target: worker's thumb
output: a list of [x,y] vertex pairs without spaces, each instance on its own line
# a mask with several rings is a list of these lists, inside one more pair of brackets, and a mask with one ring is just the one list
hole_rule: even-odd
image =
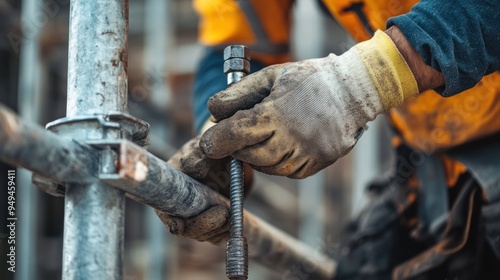
[[286,64],[280,64],[271,66],[245,77],[238,82],[233,84],[226,89],[216,94],[209,99],[208,103],[208,107],[216,122],[230,117],[240,110],[250,109],[260,102],[269,95],[276,78]]
[[270,117],[263,117],[260,122],[256,121],[258,116],[262,116],[266,115],[264,106],[259,106],[250,110],[243,110],[238,112],[230,118],[222,120],[218,123],[206,131],[202,136],[199,145],[204,154],[210,158],[217,159],[223,158],[246,147],[258,144],[272,136],[273,132],[273,127],[269,125]]

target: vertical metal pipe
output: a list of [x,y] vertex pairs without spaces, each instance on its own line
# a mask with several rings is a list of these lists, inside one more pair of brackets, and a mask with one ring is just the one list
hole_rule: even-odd
[[172,262],[176,248],[171,236],[166,235],[165,227],[158,218],[158,217],[152,209],[148,207],[145,214],[145,221],[148,253],[149,253],[148,263],[145,280],[153,280],[172,279],[165,275],[172,275]]
[[365,189],[368,183],[374,178],[379,175],[381,171],[380,162],[380,158],[378,152],[380,133],[381,118],[380,117],[370,123],[370,127],[361,137],[353,150],[354,154],[353,169],[353,182],[351,198],[351,216],[356,217],[369,201],[365,193]]
[[[70,25],[68,67],[68,88],[67,117],[96,114],[102,115],[112,112],[125,112],[127,107],[127,70],[128,0],[103,1],[99,0],[73,0],[70,9]],[[65,206],[65,222],[63,250],[63,279],[123,279],[123,257],[124,213],[125,197],[122,191],[104,186],[101,182],[87,184],[71,184],[66,187]],[[105,173],[114,172],[115,155],[109,150],[104,150],[101,157],[100,172]],[[70,136],[76,139],[85,140],[90,131],[76,130]]]
[[[21,46],[20,51],[20,66],[18,96],[18,107],[19,113],[24,119],[34,123],[39,122],[40,102],[40,73],[39,46],[39,36],[42,23],[33,20],[42,13],[42,2],[38,0],[28,0],[22,2],[21,20],[23,33],[25,40]],[[18,280],[25,280],[34,279],[36,274],[36,263],[35,256],[37,241],[37,224],[35,218],[38,204],[37,197],[37,189],[32,186],[31,179],[31,172],[24,169],[18,169],[18,182],[17,180],[18,189],[17,196],[19,209],[18,214],[18,235],[17,245],[19,249],[18,256],[18,268],[15,277]]]
[[127,108],[127,84],[128,42],[128,0],[105,1],[99,0],[71,0],[70,15],[69,48],[68,59],[68,83],[67,116],[99,114],[105,114],[111,111],[125,112]]
[[325,38],[327,38],[325,30],[325,26],[324,17],[322,16],[316,1],[298,0],[296,2],[297,7],[294,10],[294,21],[292,33],[292,48],[296,59],[300,60],[319,57],[321,55],[325,55],[324,52]]
[[144,55],[145,69],[153,82],[151,86],[151,99],[153,103],[163,109],[168,107],[171,100],[171,89],[165,82],[168,69],[167,65],[167,55],[172,49],[172,42],[175,35],[173,28],[175,23],[172,19],[170,11],[171,7],[171,0],[145,0],[145,23],[144,21],[145,30],[144,38],[145,42],[145,53]]
[[[163,110],[168,107],[171,100],[170,93],[170,86],[166,84],[167,66],[167,55],[171,49],[174,36],[173,28],[174,22],[170,15],[172,0],[146,0],[144,3],[145,7],[144,26],[145,26],[144,35],[145,48],[144,59],[144,67],[146,75],[152,79],[153,83],[151,86],[151,99],[153,103]],[[171,275],[173,268],[176,246],[173,236],[165,234],[165,228],[152,209],[146,209],[145,214],[145,227],[148,245],[149,260],[145,279],[150,280],[161,280],[166,278],[166,275]],[[164,120],[159,119],[151,132],[155,134],[165,143],[165,139],[171,138],[172,127],[164,124]]]
[[325,206],[324,202],[325,190],[325,172],[323,171],[315,175],[299,181],[297,182],[300,200],[298,201],[300,214],[300,225],[298,231],[298,238],[306,244],[314,248],[318,247],[325,233]]

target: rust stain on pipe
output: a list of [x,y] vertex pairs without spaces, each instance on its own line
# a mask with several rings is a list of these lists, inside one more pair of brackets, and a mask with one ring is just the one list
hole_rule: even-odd
[[118,165],[118,173],[119,177],[127,181],[132,182],[136,184],[143,181],[147,178],[149,162],[147,157],[140,153],[136,153],[133,149],[129,149],[126,145],[120,145],[120,151]]

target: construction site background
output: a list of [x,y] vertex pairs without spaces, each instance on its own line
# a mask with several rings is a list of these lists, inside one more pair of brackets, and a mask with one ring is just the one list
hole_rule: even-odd
[[[181,0],[130,0],[129,60],[129,113],[151,124],[151,144],[148,150],[165,161],[185,142],[193,136],[192,99],[192,85],[196,66],[204,48],[197,43],[197,17],[191,6],[191,1]],[[342,228],[353,215],[358,212],[366,200],[362,189],[370,179],[382,173],[389,165],[391,159],[387,129],[379,119],[370,128],[352,153],[318,174],[305,180],[294,180],[257,174],[256,184],[245,205],[247,209],[274,225],[329,255],[337,254],[336,247]],[[0,0],[0,102],[17,111],[22,104],[31,108],[37,122],[42,125],[65,116],[68,45],[69,0],[34,1],[37,8],[36,17],[30,18],[23,17],[23,6],[31,1]],[[224,279],[224,248],[172,236],[162,225],[151,209],[127,199],[125,230],[125,280],[152,279]],[[50,196],[29,183],[30,173],[19,173],[27,183],[17,183],[17,206],[24,209],[20,213],[21,228],[17,229],[19,246],[16,279],[61,279],[63,220],[63,199]],[[313,1],[298,1],[294,14],[294,35],[292,44],[294,60],[324,56],[331,52],[340,53],[353,43],[335,22],[321,13]],[[30,68],[34,74],[32,80],[37,96],[35,100],[25,100],[18,98],[20,72]],[[282,279],[282,276],[251,262],[249,279]],[[34,58],[25,62],[21,58],[24,44],[35,42],[36,50]],[[1,175],[13,167],[0,162]],[[0,219],[5,220],[7,207],[0,210]],[[0,228],[1,236],[7,232],[7,228]],[[5,253],[1,252],[0,261],[4,263]],[[8,197],[0,196],[2,206]],[[317,32],[301,32],[301,30],[317,30]],[[21,196],[25,192],[33,195]]]

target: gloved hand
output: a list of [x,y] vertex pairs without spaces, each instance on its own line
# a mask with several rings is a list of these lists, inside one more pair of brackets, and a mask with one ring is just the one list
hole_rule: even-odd
[[413,74],[391,39],[385,33],[378,31],[371,40],[359,44],[340,56],[330,55],[325,58],[308,60],[272,66],[244,78],[210,99],[208,105],[212,115],[220,122],[204,133],[200,141],[200,147],[207,156],[214,159],[224,158],[230,155],[250,164],[254,169],[267,173],[295,178],[303,178],[311,175],[331,164],[351,150],[360,136],[367,122],[372,120],[379,114],[402,103],[409,96],[416,95],[419,91]]
[[[229,167],[229,157],[218,159],[212,159],[207,157],[199,148],[199,141],[202,136],[197,136],[189,141],[173,156],[169,159],[168,163],[173,167],[182,172],[203,183],[226,197],[229,197],[230,178]],[[164,212],[155,210],[155,211],[163,223],[172,234],[193,239],[200,241],[208,241],[214,244],[220,244],[225,243],[229,235],[229,209],[225,206],[214,206],[196,216],[187,219],[171,216]],[[249,194],[253,181],[253,170],[246,164],[244,164],[244,181],[245,197]]]
[[171,216],[164,212],[155,209],[155,211],[158,216],[167,229],[173,234],[179,236],[197,240],[202,242],[204,241],[208,241],[213,244],[218,245],[226,244],[225,243],[229,237],[230,225],[229,220],[230,217],[229,208],[224,206],[214,206],[194,217],[187,219]]
[[[199,148],[200,135],[192,139],[182,146],[178,152],[168,160],[168,164],[180,171],[199,181],[225,196],[225,197],[229,197],[230,185],[230,158],[213,159],[206,156]],[[246,164],[244,164],[244,180],[245,196],[250,192],[253,180],[253,170]]]

